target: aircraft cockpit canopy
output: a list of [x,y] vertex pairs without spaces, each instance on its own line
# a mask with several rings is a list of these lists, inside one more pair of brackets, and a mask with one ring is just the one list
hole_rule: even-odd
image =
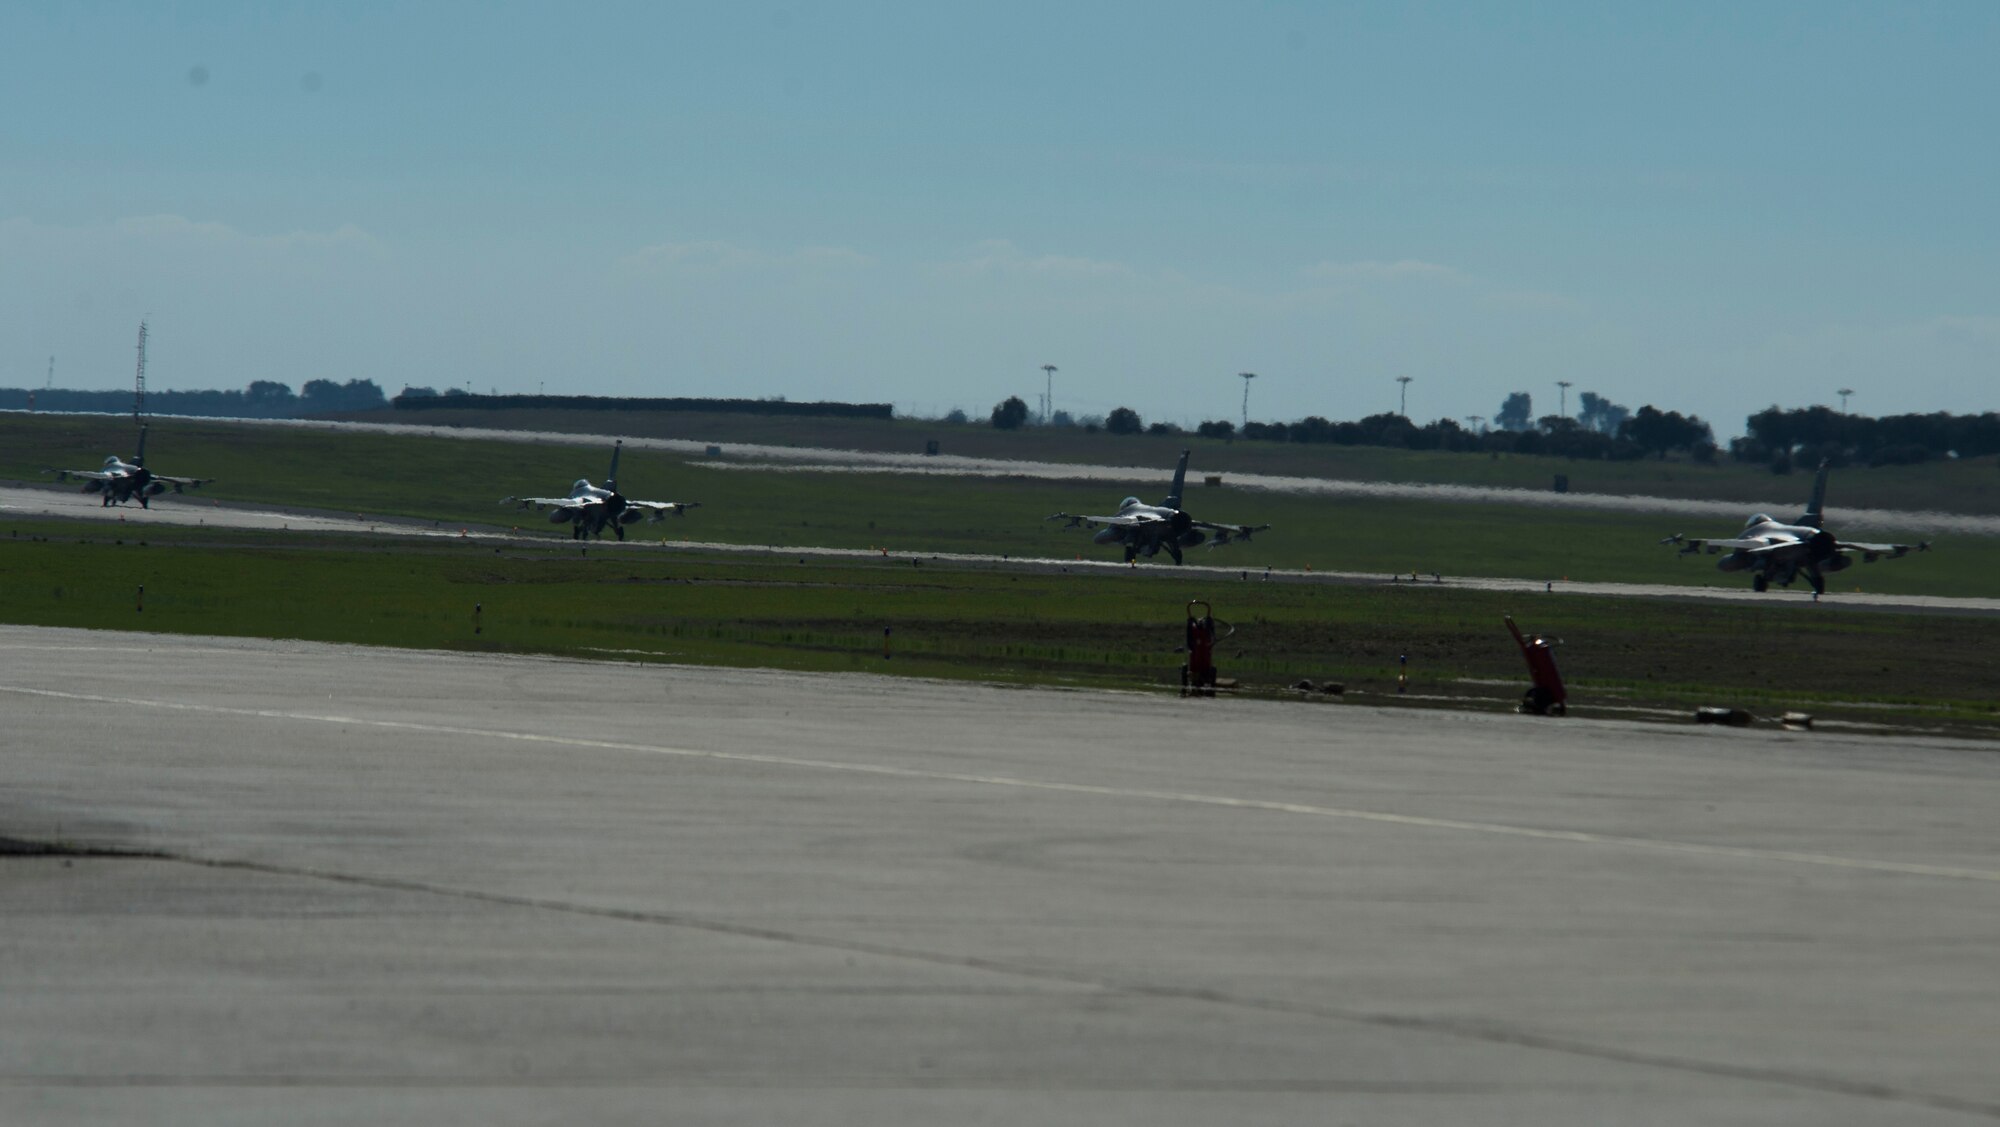
[[1774,523],[1772,519],[1768,514],[1762,513],[1758,513],[1752,515],[1746,522],[1745,529],[1758,525],[1768,523]]
[[1128,496],[1120,502],[1120,510],[1138,506],[1142,503],[1138,497],[1134,496]]

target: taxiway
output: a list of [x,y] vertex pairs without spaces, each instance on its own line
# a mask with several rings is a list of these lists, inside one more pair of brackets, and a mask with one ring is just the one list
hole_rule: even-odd
[[[1094,549],[1094,555],[1070,559],[1046,556],[951,553],[882,553],[861,549],[785,547],[658,539],[655,525],[640,525],[627,542],[590,541],[591,549],[641,551],[665,547],[681,550],[825,559],[910,558],[957,565],[1043,571],[1128,571],[1141,576],[1203,576],[1216,580],[1384,584],[1396,582],[1507,592],[1682,599],[1769,606],[1775,603],[1811,604],[1809,589],[1753,593],[1745,580],[1709,586],[1570,581],[1563,579],[1414,575],[1228,567],[1195,563],[1177,566],[1151,561],[1136,567],[1118,562],[1112,549]],[[228,503],[191,495],[156,498],[150,510],[131,505],[104,507],[96,497],[68,488],[0,486],[0,517],[54,518],[115,524],[124,529],[143,528],[149,523],[250,529],[479,540],[488,543],[529,542],[543,545],[567,543],[565,535],[523,531],[509,526],[470,526],[447,522]],[[1913,613],[2000,614],[2000,598],[1841,592],[1824,597],[1826,604]],[[548,526],[538,518],[528,523],[539,530]]]
[[189,1123],[1125,1123],[1948,1124],[2000,1120],[2000,971],[1992,938],[2000,928],[2000,761],[1989,745],[1124,694],[380,650],[297,643],[0,627],[1,857],[0,1123]]

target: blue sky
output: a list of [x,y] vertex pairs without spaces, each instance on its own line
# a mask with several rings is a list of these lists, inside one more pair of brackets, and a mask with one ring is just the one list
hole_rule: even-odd
[[1844,385],[1857,412],[2000,410],[2000,149],[1990,138],[2000,106],[2000,4],[606,4],[5,4],[0,16],[0,383],[72,386],[129,386],[137,321],[151,318],[149,384],[161,388],[329,378],[509,391],[887,400],[922,414],[1038,397],[1053,362],[1056,407],[1089,414],[1128,404],[1148,419],[1236,418],[1248,369],[1253,418],[1354,417],[1396,408],[1396,376],[1408,374],[1412,418],[1488,416],[1516,389],[1552,413],[1561,378],[1618,402],[1700,413],[1726,437],[1763,406],[1833,404]]

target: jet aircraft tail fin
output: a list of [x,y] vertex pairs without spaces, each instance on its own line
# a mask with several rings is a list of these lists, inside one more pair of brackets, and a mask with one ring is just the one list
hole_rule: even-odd
[[619,457],[622,450],[622,440],[618,440],[615,444],[610,466],[604,485],[605,489],[613,492],[617,491],[616,479],[617,477]]
[[1164,507],[1176,510],[1181,509],[1185,476],[1190,455],[1190,450],[1183,450],[1173,478],[1171,492],[1163,503]]
[[137,452],[133,464],[142,468],[145,464],[145,450],[148,427],[142,423],[140,430]]
[[1812,493],[1806,511],[1800,518],[1799,524],[1813,528],[1823,528],[1823,503],[1826,486],[1830,470],[1830,460],[1823,460],[1819,465]]

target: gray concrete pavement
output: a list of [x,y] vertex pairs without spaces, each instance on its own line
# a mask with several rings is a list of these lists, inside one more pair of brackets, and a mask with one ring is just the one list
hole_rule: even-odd
[[2000,851],[1993,836],[2000,763],[1990,745],[1286,704],[416,653],[300,644],[0,627],[0,838],[62,844],[72,856],[0,856],[0,1122],[921,1123],[1972,1123],[1999,1119]]

